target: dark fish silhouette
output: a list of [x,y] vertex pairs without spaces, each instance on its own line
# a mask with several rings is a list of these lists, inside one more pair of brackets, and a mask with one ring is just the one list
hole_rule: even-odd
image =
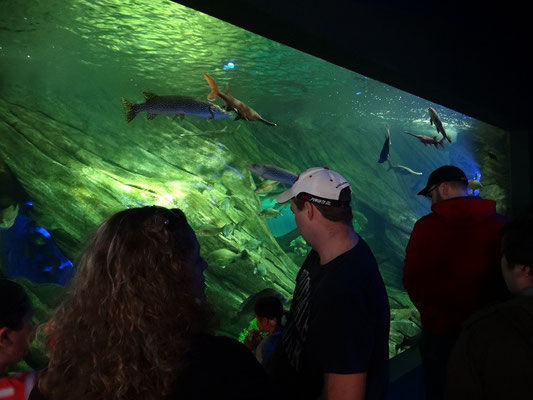
[[277,181],[291,186],[298,177],[298,174],[281,168],[276,166],[261,164],[251,164],[246,166],[246,168],[264,179]]
[[443,143],[445,138],[444,137],[440,140],[441,141],[437,140],[437,135],[432,138],[422,135],[420,135],[414,134],[408,131],[404,131],[404,133],[413,136],[417,138],[424,144],[427,146],[434,145],[437,149],[439,145],[444,148],[444,144]]
[[234,110],[237,114],[235,120],[242,119],[249,121],[259,121],[270,126],[276,126],[278,125],[264,119],[253,109],[244,103],[234,98],[229,91],[229,85],[226,89],[226,93],[222,93],[218,88],[213,79],[208,74],[204,73],[203,75],[211,89],[211,91],[208,96],[208,100],[212,101],[219,97],[224,101],[226,110]]
[[390,146],[391,142],[390,137],[390,131],[388,126],[386,126],[387,131],[387,135],[380,154],[380,159],[379,157],[378,163],[382,163],[388,160],[390,156],[389,152],[390,150]]
[[493,160],[497,160],[497,155],[491,151],[487,151],[489,152],[487,153],[489,157]]
[[430,124],[435,125],[437,132],[442,133],[443,137],[447,139],[449,143],[453,143],[451,139],[447,134],[444,128],[441,120],[440,117],[436,111],[436,110],[429,106],[428,110],[430,117]]
[[126,111],[126,121],[129,122],[134,119],[139,112],[147,111],[147,116],[150,121],[160,114],[169,114],[183,118],[187,115],[210,119],[218,119],[231,117],[231,113],[225,111],[217,105],[190,97],[184,96],[159,96],[153,93],[147,92],[143,92],[146,100],[145,103],[136,104],[124,98],[121,99]]

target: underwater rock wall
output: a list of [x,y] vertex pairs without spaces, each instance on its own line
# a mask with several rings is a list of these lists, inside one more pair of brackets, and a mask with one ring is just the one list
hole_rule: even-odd
[[[202,245],[202,253],[211,266],[207,271],[208,296],[224,316],[233,316],[248,296],[266,287],[274,287],[287,297],[291,294],[297,267],[281,249],[269,231],[264,217],[260,216],[261,209],[250,174],[245,169],[242,173],[230,166],[234,158],[228,151],[202,137],[207,132],[196,129],[192,123],[166,121],[169,133],[138,137],[82,130],[49,115],[0,99],[2,134],[3,139],[0,143],[0,154],[15,173],[34,203],[35,219],[49,231],[65,254],[76,261],[87,239],[102,220],[119,210],[128,207],[157,204],[168,207],[178,207],[184,210]],[[223,317],[221,331],[235,335],[237,328]],[[254,273],[254,268],[261,263],[264,267],[261,274]],[[57,113],[63,117],[69,113],[57,105]],[[215,234],[205,227],[220,228]]]
[[373,122],[340,120],[334,125],[312,115],[303,116],[273,128],[243,121],[208,121],[191,118],[173,121],[164,116],[148,122],[142,116],[123,128],[116,122],[83,120],[78,112],[83,105],[51,99],[44,109],[35,104],[20,104],[0,98],[2,136],[0,154],[17,176],[34,203],[35,219],[50,232],[65,254],[75,261],[89,235],[104,218],[123,208],[154,204],[183,209],[198,234],[203,254],[210,266],[207,271],[208,296],[221,314],[221,332],[235,336],[247,323],[246,318],[236,319],[241,306],[249,296],[267,287],[275,288],[288,298],[292,293],[295,275],[303,258],[288,254],[278,245],[298,237],[292,232],[275,240],[262,215],[260,199],[254,191],[257,183],[244,166],[251,163],[273,164],[297,172],[311,166],[327,166],[342,173],[352,183],[355,220],[358,230],[373,249],[389,292],[392,312],[391,356],[408,347],[419,330],[418,316],[401,285],[404,251],[414,221],[429,211],[429,202],[416,195],[433,169],[448,162],[463,165],[475,157],[462,154],[467,147],[478,155],[491,150],[501,155],[497,158],[481,157],[480,169],[484,170],[484,182],[491,182],[484,190],[499,201],[500,210],[508,210],[508,170],[505,166],[506,155],[500,152],[507,147],[505,134],[488,134],[477,139],[467,133],[460,135],[457,143],[443,150],[425,147],[402,135],[402,125],[392,126],[391,160],[398,164],[402,158],[416,161],[412,168],[423,171],[423,175],[399,174],[376,161],[386,130]]
[[[478,173],[483,174],[481,196],[498,200],[498,211],[509,211],[509,179],[507,134],[503,131],[265,39],[171,2],[98,0],[60,1],[14,3],[1,32],[0,159],[6,162],[33,202],[32,219],[48,230],[65,255],[75,263],[86,240],[102,220],[122,208],[154,204],[182,208],[199,237],[203,255],[211,265],[207,271],[208,296],[221,315],[221,332],[234,336],[247,325],[250,315],[236,318],[249,295],[271,286],[291,298],[295,275],[308,250],[295,231],[274,235],[261,211],[261,202],[273,199],[273,193],[259,197],[254,191],[260,182],[243,167],[251,163],[273,164],[298,173],[312,166],[327,166],[342,173],[353,185],[354,226],[373,249],[386,284],[391,305],[391,356],[410,346],[419,329],[418,316],[401,285],[404,252],[414,221],[430,211],[430,203],[416,194],[425,184],[430,172],[441,165],[453,163],[463,168],[471,180]],[[209,91],[203,72],[211,74],[221,89],[229,83],[233,94],[279,126],[269,127],[252,121],[210,121],[189,117],[182,121],[162,115],[148,122],[143,112],[127,125],[120,97],[140,102],[144,89],[160,94],[188,95],[204,100]],[[437,134],[427,115],[427,106],[436,106],[454,143],[442,149],[426,147],[415,138],[404,134],[405,130],[432,137]],[[390,161],[395,165],[404,165],[421,175],[377,163],[386,133],[385,125],[390,125],[391,138]],[[234,69],[225,69],[229,60],[235,61]]]

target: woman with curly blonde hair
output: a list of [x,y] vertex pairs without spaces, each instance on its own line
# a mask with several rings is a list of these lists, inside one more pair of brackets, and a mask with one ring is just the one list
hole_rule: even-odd
[[178,209],[167,209],[155,206],[124,210],[112,216],[101,224],[80,261],[69,297],[56,312],[47,326],[46,332],[50,350],[48,367],[41,373],[38,388],[34,389],[30,399],[67,400],[93,399],[106,400],[139,399],[148,400],[182,398],[186,399],[221,398],[265,398],[270,396],[271,390],[269,382],[259,365],[242,345],[232,339],[213,336],[213,314],[205,299],[205,283],[203,272],[207,265],[200,255],[200,246],[183,213]]

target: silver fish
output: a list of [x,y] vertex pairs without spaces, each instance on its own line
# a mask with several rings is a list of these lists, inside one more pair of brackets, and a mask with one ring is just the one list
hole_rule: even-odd
[[262,210],[259,215],[262,216],[266,217],[268,219],[275,218],[283,214],[282,213],[282,212],[283,211],[272,208],[268,208]]
[[430,117],[430,124],[435,126],[437,130],[437,132],[442,133],[443,137],[447,139],[449,143],[453,143],[451,139],[447,134],[444,128],[441,120],[440,117],[436,111],[436,110],[429,106],[428,110]]
[[265,180],[253,191],[258,194],[263,194],[268,193],[276,189],[279,183],[278,181],[270,180]]
[[126,121],[129,122],[134,119],[139,112],[146,111],[148,119],[151,120],[160,114],[166,114],[183,117],[187,115],[210,119],[219,119],[231,117],[231,113],[225,111],[217,105],[190,97],[186,96],[159,96],[153,93],[147,92],[143,92],[146,100],[144,103],[136,104],[123,97],[122,102],[126,111]]
[[288,185],[292,185],[299,175],[295,173],[276,166],[260,164],[252,164],[246,166],[247,169],[259,176],[265,179],[277,181]]
[[234,251],[224,248],[215,250],[207,255],[206,260],[209,265],[220,266],[224,267],[238,260],[246,260],[249,256],[246,249],[239,253],[235,253]]
[[224,227],[219,227],[214,225],[208,224],[204,225],[202,225],[196,229],[196,234],[200,235],[201,236],[212,236],[217,235],[223,232]]

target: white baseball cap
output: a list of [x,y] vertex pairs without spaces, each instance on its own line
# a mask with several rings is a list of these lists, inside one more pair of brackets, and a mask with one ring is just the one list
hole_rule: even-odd
[[346,179],[336,172],[330,170],[326,167],[313,167],[301,173],[295,181],[290,189],[278,195],[276,199],[278,203],[284,203],[295,197],[321,205],[337,207],[349,205],[349,202],[339,201],[342,189],[350,186]]

